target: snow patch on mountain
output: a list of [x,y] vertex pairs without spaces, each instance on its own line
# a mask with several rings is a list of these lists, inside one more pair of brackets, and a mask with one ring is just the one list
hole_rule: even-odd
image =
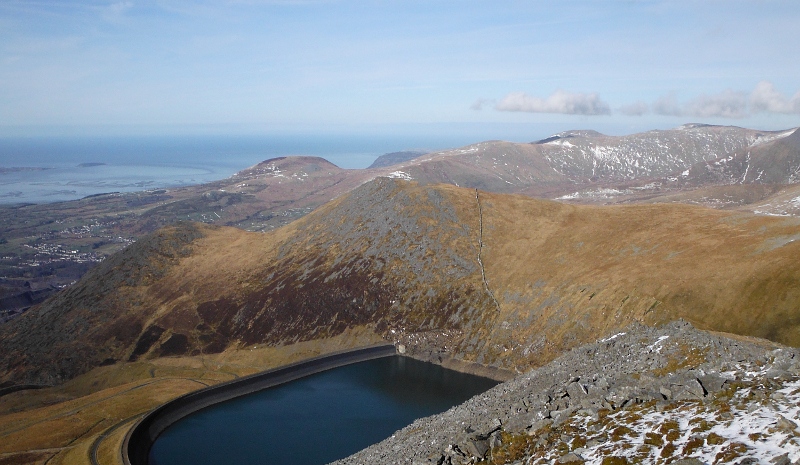
[[398,171],[397,171],[392,172],[385,176],[387,177],[397,179],[409,180],[413,180],[413,177],[409,174],[403,171]]
[[798,129],[796,128],[777,133],[762,134],[758,134],[753,140],[750,146],[756,146],[764,144],[776,140],[787,137],[794,133]]

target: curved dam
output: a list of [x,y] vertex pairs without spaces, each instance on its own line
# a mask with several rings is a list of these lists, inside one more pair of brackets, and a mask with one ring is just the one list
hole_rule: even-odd
[[330,354],[287,365],[199,390],[177,398],[157,408],[146,415],[127,433],[122,446],[122,457],[125,465],[148,465],[150,450],[158,437],[168,428],[185,417],[204,408],[272,387],[284,384],[314,374],[351,364],[396,355],[396,350],[393,344],[386,344]]

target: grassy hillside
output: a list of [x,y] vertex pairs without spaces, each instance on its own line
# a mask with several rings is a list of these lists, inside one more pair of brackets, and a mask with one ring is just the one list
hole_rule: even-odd
[[486,274],[500,304],[498,323],[490,329],[496,357],[538,365],[580,342],[588,342],[635,321],[655,324],[682,317],[702,328],[761,337],[796,346],[800,344],[800,270],[796,263],[800,253],[800,221],[793,218],[771,218],[682,205],[651,205],[602,207],[570,206],[514,197],[480,194],[483,201]]
[[0,368],[6,381],[52,384],[67,380],[96,366],[169,356],[210,354],[254,344],[278,346],[335,336],[351,328],[364,326],[387,339],[403,343],[422,358],[456,358],[513,371],[548,362],[563,351],[619,329],[636,320],[653,324],[684,317],[702,328],[762,337],[790,345],[800,345],[800,243],[800,220],[766,217],[681,205],[656,205],[597,207],[568,205],[516,196],[483,193],[451,186],[425,186],[380,177],[287,227],[268,234],[249,233],[236,229],[187,223],[162,230],[101,264],[78,284],[2,328],[3,351]]

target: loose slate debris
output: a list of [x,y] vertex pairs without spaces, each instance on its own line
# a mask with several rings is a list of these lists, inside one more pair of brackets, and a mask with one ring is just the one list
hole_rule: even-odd
[[572,350],[548,365],[519,376],[441,414],[418,420],[380,443],[336,463],[340,465],[387,463],[410,464],[533,464],[718,463],[800,463],[800,351],[765,342],[736,340],[695,329],[686,322],[675,322],[659,328],[634,325],[623,334]]

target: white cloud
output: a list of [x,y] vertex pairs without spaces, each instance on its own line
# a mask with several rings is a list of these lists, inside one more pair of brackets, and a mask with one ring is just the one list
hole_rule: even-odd
[[558,90],[545,99],[530,96],[523,92],[516,92],[508,94],[495,105],[495,109],[501,111],[517,111],[535,113],[553,113],[587,115],[605,115],[611,112],[608,104],[600,99],[598,95],[594,93],[587,94],[579,93],[571,93],[562,90]]
[[800,92],[796,93],[792,98],[788,98],[784,95],[777,91],[772,83],[767,81],[760,81],[750,95],[750,105],[751,111],[756,112],[784,113],[788,114],[793,113],[800,113]]
[[741,118],[748,116],[747,105],[747,94],[743,92],[739,92],[730,90],[726,90],[719,94],[710,96],[704,95],[694,99],[687,104],[685,113],[691,116],[707,118],[708,117],[737,118]]
[[631,104],[621,106],[618,110],[621,113],[630,116],[641,116],[649,111],[649,106],[644,102],[638,101]]
[[[776,90],[770,81],[760,81],[751,93],[729,89],[713,95],[701,95],[687,101],[680,101],[674,93],[663,95],[651,104],[641,101],[637,101],[614,108],[614,113],[630,116],[642,116],[649,113],[666,116],[684,117],[738,119],[748,117],[756,113],[800,114],[800,91],[790,98]],[[559,90],[545,99],[531,96],[523,92],[510,93],[494,105],[496,110],[503,111],[513,111],[537,113],[556,113],[586,115],[611,114],[610,106],[594,93],[587,94],[566,92]],[[470,107],[474,110],[480,110],[494,101],[482,98],[475,101]]]
[[702,95],[682,105],[672,93],[661,97],[653,104],[653,109],[656,114],[670,116],[688,116],[706,118],[712,117],[731,118],[742,118],[748,116],[747,105],[747,93],[727,90],[715,95]]
[[674,94],[670,94],[660,97],[653,105],[653,110],[656,114],[670,116],[683,116],[684,112],[677,100]]
[[495,101],[490,99],[478,98],[470,107],[470,109],[477,111],[478,111],[482,110],[484,106],[492,104]]

